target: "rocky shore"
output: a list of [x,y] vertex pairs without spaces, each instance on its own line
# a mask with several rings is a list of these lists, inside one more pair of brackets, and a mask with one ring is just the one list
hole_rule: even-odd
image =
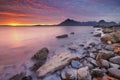
[[[101,29],[103,33],[97,33],[97,36],[95,35],[89,40],[86,42],[81,42],[75,43],[73,42],[67,45],[64,45],[60,51],[57,51],[57,54],[53,55],[50,59],[47,59],[49,54],[49,49],[47,48],[46,47],[41,49],[35,54],[31,57],[33,64],[34,65],[30,66],[25,65],[27,72],[22,72],[19,74],[17,74],[8,79],[9,80],[120,80],[120,33],[118,28],[113,30],[113,27],[112,29],[108,27],[109,28],[103,28]],[[70,36],[66,34],[62,36],[57,36],[56,38],[60,39],[69,37]],[[69,35],[73,35],[73,36],[77,33],[73,32]],[[92,36],[94,33],[95,32],[91,32]],[[103,34],[105,35],[102,35]]]

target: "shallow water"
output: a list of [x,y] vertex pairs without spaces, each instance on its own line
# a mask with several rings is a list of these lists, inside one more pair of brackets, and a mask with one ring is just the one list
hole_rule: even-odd
[[[18,67],[23,64],[26,60],[30,59],[30,58],[35,52],[43,47],[47,47],[50,51],[51,55],[55,49],[56,50],[59,46],[60,46],[64,45],[70,42],[71,40],[70,40],[71,38],[64,39],[60,39],[60,40],[55,37],[56,36],[63,34],[70,34],[68,35],[72,37],[72,35],[70,35],[71,32],[75,32],[75,36],[76,35],[79,37],[85,37],[85,40],[87,37],[93,29],[92,27],[83,26],[77,27],[79,26],[74,27],[64,26],[58,26],[54,27],[0,27],[0,70],[6,74],[6,76],[10,74],[15,72],[19,72]],[[71,39],[76,39],[78,38],[73,36],[73,38]],[[79,36],[76,34],[79,33]],[[13,69],[15,70],[13,72],[12,68]],[[3,73],[0,73],[0,75],[3,74]],[[11,67],[12,69],[10,69]]]

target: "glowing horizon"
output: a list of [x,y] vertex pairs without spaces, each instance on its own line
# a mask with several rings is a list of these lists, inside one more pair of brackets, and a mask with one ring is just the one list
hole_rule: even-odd
[[[107,21],[111,21],[120,22],[119,15],[120,17],[120,5],[119,7],[120,0],[10,0],[12,1],[6,0],[0,0],[0,25],[6,25],[10,24],[11,25],[27,25],[32,24],[32,25],[36,24],[45,25],[52,25],[57,24],[66,19],[69,18],[79,21],[98,21],[102,19],[106,20]],[[12,21],[14,22],[11,22]]]

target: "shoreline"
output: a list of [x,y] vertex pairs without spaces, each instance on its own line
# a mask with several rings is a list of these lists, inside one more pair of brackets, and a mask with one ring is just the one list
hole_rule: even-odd
[[[76,35],[75,31],[74,34],[68,34],[76,37],[71,43],[61,46],[60,49],[55,49],[57,50],[53,52],[56,53],[51,57],[48,60],[49,51],[47,48],[43,48],[38,51],[34,56],[33,59],[35,59],[30,61],[34,62],[30,65],[29,63],[23,66],[26,70],[25,72],[21,72],[21,74],[16,75],[10,78],[9,80],[11,80],[17,78],[17,80],[21,79],[25,80],[29,79],[30,80],[38,80],[36,77],[42,77],[39,80],[50,80],[50,79],[55,80],[64,80],[62,79],[71,80],[98,80],[99,78],[102,80],[107,80],[107,78],[114,80],[118,80],[119,78],[120,76],[115,74],[112,74],[112,77],[111,74],[111,67],[113,72],[113,68],[117,69],[118,68],[118,73],[119,71],[120,65],[118,64],[113,64],[113,62],[109,61],[108,57],[109,56],[110,56],[109,58],[112,58],[119,55],[114,54],[112,46],[110,44],[108,45],[100,40],[101,38],[98,34],[96,38],[93,34],[93,32],[89,33],[89,38],[86,39],[82,41],[80,40],[79,36],[75,36]],[[36,69],[32,71],[30,71],[30,68],[36,68],[36,66],[37,66],[37,70]],[[58,56],[62,56],[63,59],[61,61],[61,57]],[[40,65],[35,65],[33,65],[37,63]],[[103,55],[107,55],[107,57],[105,56],[100,56]],[[65,57],[65,53],[67,57]],[[85,37],[85,33],[84,36],[82,37]],[[75,57],[73,56],[74,53]],[[43,71],[42,72],[42,73],[39,72]],[[69,55],[70,54],[71,54],[73,55]],[[63,61],[65,62],[60,62]],[[109,73],[110,75],[107,74]],[[37,56],[35,56],[36,54]],[[41,59],[41,55],[42,57]],[[54,61],[54,65],[53,63]],[[111,66],[112,64],[112,68]],[[35,72],[37,71],[37,73]],[[84,72],[84,76],[83,74]],[[117,77],[118,79],[116,79]],[[116,67],[117,65],[117,68]]]

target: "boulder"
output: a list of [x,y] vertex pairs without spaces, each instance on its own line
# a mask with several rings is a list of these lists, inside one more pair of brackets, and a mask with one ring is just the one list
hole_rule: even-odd
[[45,77],[41,80],[61,80],[60,76],[56,74],[52,74],[50,75]]
[[92,77],[95,78],[102,78],[105,74],[103,70],[96,68],[97,69],[93,69],[91,72]]
[[62,69],[71,62],[71,60],[79,58],[78,57],[76,54],[67,52],[62,52],[64,53],[57,54],[55,55],[48,61],[37,70],[36,73],[38,77],[42,77],[50,73],[52,73],[60,69]]
[[110,67],[113,68],[118,68],[116,69],[120,68],[120,65],[116,64],[110,63]]
[[112,33],[113,31],[113,29],[109,28],[104,28],[103,31],[103,33]]
[[120,44],[116,43],[112,45],[114,52],[115,53],[120,54]]
[[101,38],[102,41],[109,44],[113,43],[120,42],[120,32],[111,32],[113,33],[106,34],[103,36]]
[[120,70],[115,68],[109,68],[108,70],[108,74],[111,76],[116,78],[120,80]]
[[110,63],[106,60],[102,59],[100,60],[101,66],[102,67],[109,68],[110,67]]
[[65,69],[61,72],[61,76],[62,80],[77,80],[77,70],[75,69]]
[[61,38],[67,38],[69,36],[67,34],[63,34],[63,35],[56,36],[56,38],[60,39]]
[[92,80],[92,78],[89,71],[88,67],[84,67],[80,68],[77,72],[78,78],[77,80]]
[[106,60],[114,56],[114,53],[111,51],[102,50],[101,52],[100,50],[98,54],[97,52],[96,59],[96,60],[105,59]]
[[116,56],[114,57],[113,57],[109,59],[110,61],[111,62],[115,64],[119,64],[120,66],[120,56]]
[[22,80],[25,76],[26,74],[22,72],[19,74],[17,74],[8,79],[9,80]]
[[72,68],[78,69],[83,66],[80,62],[81,61],[76,60],[72,60],[71,63]]
[[43,48],[39,50],[32,58],[34,60],[46,60],[48,55],[49,51],[47,48]]

